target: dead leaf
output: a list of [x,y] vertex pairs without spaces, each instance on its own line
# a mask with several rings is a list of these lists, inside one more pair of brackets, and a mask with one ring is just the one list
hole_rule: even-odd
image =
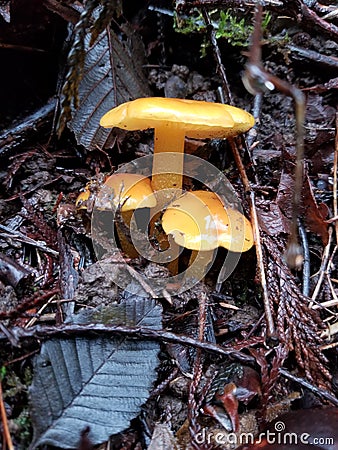
[[111,129],[105,129],[99,125],[100,119],[106,112],[121,103],[140,97],[149,97],[151,93],[141,67],[139,58],[134,59],[132,51],[111,31],[105,30],[98,38],[94,45],[90,47],[89,43],[91,38],[88,34],[85,39],[85,48],[86,54],[82,79],[78,88],[79,100],[79,106],[77,110],[73,110],[73,116],[69,126],[76,136],[77,143],[82,145],[90,150],[109,147],[109,143],[113,138]]
[[[40,354],[35,359],[34,377],[30,390],[32,407],[31,412],[34,429],[33,443],[30,448],[34,449],[41,445],[46,444],[68,449],[77,447],[84,429],[89,426],[88,439],[95,445],[106,441],[111,435],[121,432],[129,426],[130,420],[137,416],[143,403],[147,400],[150,389],[157,375],[155,370],[158,362],[159,343],[152,341],[147,341],[120,336],[102,336],[92,337],[78,336],[73,338],[59,339],[51,339],[43,344]],[[161,329],[161,321],[162,311],[161,306],[151,299],[126,292],[125,296],[119,304],[114,304],[100,313],[88,310],[73,316],[73,322],[85,324],[99,320],[111,323],[126,323],[135,326],[143,326],[153,329]]]
[[305,223],[310,232],[314,233],[320,236],[324,247],[328,241],[328,225],[326,222],[329,212],[328,208],[324,202],[318,205],[314,195],[311,182],[308,176],[306,176],[303,187],[303,207],[302,205],[303,214],[305,219]]
[[[304,218],[306,226],[308,227],[309,231],[320,236],[324,245],[326,245],[328,238],[328,226],[325,220],[328,215],[328,210],[325,204],[318,205],[314,195],[311,182],[307,174],[304,179],[302,194],[302,200],[301,213]],[[292,205],[293,187],[294,183],[293,178],[290,174],[283,171],[281,177],[276,202],[285,219],[287,221],[291,218],[292,210]]]
[[0,14],[5,21],[5,22],[10,23],[11,20],[10,9],[11,0],[1,0],[0,3]]
[[282,212],[278,204],[270,201],[257,199],[256,203],[257,209],[257,213],[261,229],[265,231],[268,235],[273,236],[277,236],[282,233],[289,234],[289,221]]

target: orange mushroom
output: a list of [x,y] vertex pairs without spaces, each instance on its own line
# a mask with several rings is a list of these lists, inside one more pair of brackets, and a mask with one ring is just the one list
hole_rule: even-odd
[[150,208],[156,206],[156,201],[151,184],[150,180],[143,175],[126,173],[114,173],[105,180],[104,185],[112,190],[113,196],[111,199],[116,207],[119,206],[122,213],[130,212],[139,208]]
[[[154,98],[141,98],[120,105],[106,113],[101,119],[100,125],[107,128],[117,127],[129,130],[144,130],[150,128],[155,129],[152,186],[155,191],[166,189],[182,189],[182,181],[184,145],[185,137],[204,139],[205,138],[224,138],[237,135],[249,130],[254,124],[254,117],[244,110],[231,106],[218,103],[181,99],[152,97]],[[160,158],[155,157],[162,152],[167,153],[167,158]],[[172,198],[169,191],[167,198]]]
[[[152,208],[156,206],[156,199],[152,189],[150,180],[143,175],[126,173],[115,173],[106,179],[95,201],[95,208],[102,210],[111,210],[115,211],[119,209],[123,220],[126,226],[130,228],[132,218],[135,211],[142,208]],[[138,252],[127,238],[120,225],[117,221],[116,228],[122,249],[129,257],[134,258],[138,256]],[[78,195],[76,202],[77,208],[83,208],[83,204],[90,197],[90,191],[88,189]]]
[[254,242],[251,224],[239,211],[230,208],[226,208],[220,199],[215,193],[207,191],[193,191],[184,193],[182,196],[172,202],[167,208],[162,217],[162,227],[167,234],[173,236],[174,241],[179,245],[193,251],[189,265],[188,274],[200,279],[204,277],[213,258],[214,250],[218,247],[223,247],[233,252],[244,252],[248,250],[252,247]]

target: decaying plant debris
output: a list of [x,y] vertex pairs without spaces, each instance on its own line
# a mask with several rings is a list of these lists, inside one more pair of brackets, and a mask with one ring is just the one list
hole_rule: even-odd
[[[251,54],[250,41],[255,25],[255,2],[219,0],[145,2],[90,0],[83,3],[48,0],[27,0],[9,0],[0,5],[0,48],[7,71],[2,72],[0,155],[1,166],[0,229],[0,385],[1,449],[41,448],[113,449],[199,449],[236,448],[214,440],[218,432],[227,440],[246,433],[254,435],[287,413],[288,432],[300,432],[290,410],[296,410],[307,433],[321,434],[311,415],[317,410],[333,434],[338,402],[337,379],[337,342],[338,148],[337,82],[338,16],[335,2],[266,0],[264,7],[260,62],[268,75],[300,91],[306,100],[303,185],[296,226],[293,206],[297,128],[294,103],[282,90],[254,96],[245,91],[241,78]],[[92,203],[105,174],[152,152],[152,132],[127,132],[100,128],[99,118],[115,105],[138,97],[163,96],[231,103],[253,113],[257,124],[246,136],[225,141],[186,140],[186,151],[208,161],[227,175],[253,224],[257,246],[242,256],[235,270],[224,282],[221,273],[226,251],[220,249],[206,279],[178,296],[170,286],[159,298],[143,278],[169,277],[168,268],[138,258],[128,260],[128,271],[119,254],[113,251],[98,263],[92,244],[90,223]],[[290,231],[296,230],[304,259],[301,271],[290,270],[284,257]],[[76,198],[88,183],[90,194],[86,208],[76,207]],[[131,290],[119,288],[115,280],[120,278]],[[333,445],[319,448],[337,448],[338,437],[335,431]],[[185,180],[187,190],[194,188],[193,180]]]

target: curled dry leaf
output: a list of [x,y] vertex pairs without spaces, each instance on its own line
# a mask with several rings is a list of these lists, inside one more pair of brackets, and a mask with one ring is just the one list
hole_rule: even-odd
[[[306,174],[304,181],[302,195],[302,214],[304,217],[305,223],[309,230],[310,231],[320,236],[324,245],[326,245],[328,240],[328,226],[325,220],[328,214],[328,210],[325,204],[318,205],[314,195],[310,179]],[[283,221],[291,217],[291,210],[292,188],[294,184],[292,176],[284,171],[281,176],[276,202],[279,209],[277,215],[282,212]],[[262,215],[260,212],[260,216],[262,219]],[[271,221],[269,221],[269,225],[271,225]],[[269,226],[265,228],[269,230]]]

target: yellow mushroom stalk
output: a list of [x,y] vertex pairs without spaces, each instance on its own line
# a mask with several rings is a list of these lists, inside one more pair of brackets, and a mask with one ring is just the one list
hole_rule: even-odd
[[[131,220],[134,213],[138,208],[152,208],[156,206],[156,199],[152,189],[150,180],[142,175],[123,173],[112,174],[105,182],[105,184],[113,194],[114,207],[120,207],[122,219],[127,227],[131,230]],[[117,221],[116,228],[122,250],[130,257],[134,258],[138,257],[138,252],[123,231],[123,230]]]

